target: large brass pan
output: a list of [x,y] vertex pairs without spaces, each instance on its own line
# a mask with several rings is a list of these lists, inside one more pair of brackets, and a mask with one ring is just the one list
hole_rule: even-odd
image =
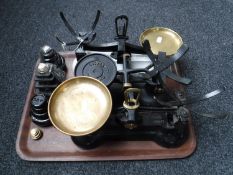
[[145,30],[140,36],[139,40],[141,44],[146,40],[148,40],[151,46],[151,49],[153,53],[157,55],[159,51],[166,52],[166,56],[167,54],[168,56],[176,53],[183,43],[182,38],[174,31],[170,29],[161,27],[153,27],[155,28],[150,28]]
[[84,76],[80,76],[65,81],[56,88],[50,97],[48,105],[48,111],[49,117],[53,125],[60,131],[68,135],[75,136],[80,136],[89,134],[97,130],[105,123],[109,116],[111,112],[112,106],[112,100],[111,95],[107,87],[103,83],[96,79],[89,77]]

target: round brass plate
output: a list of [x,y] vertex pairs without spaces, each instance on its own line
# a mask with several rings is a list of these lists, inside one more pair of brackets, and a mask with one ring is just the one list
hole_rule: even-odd
[[111,95],[107,87],[103,83],[96,79],[89,77],[84,76],[80,76],[65,81],[56,88],[52,94],[49,100],[48,107],[48,111],[49,117],[53,125],[60,131],[68,135],[75,136],[80,136],[89,134],[97,130],[105,123],[109,116],[111,112],[112,106],[112,100]]
[[176,53],[183,43],[182,38],[174,31],[170,29],[161,27],[153,27],[155,28],[150,28],[144,31],[140,36],[139,40],[141,44],[146,40],[148,40],[151,46],[151,49],[153,53],[157,55],[159,51],[166,52],[166,56],[167,54],[168,56]]

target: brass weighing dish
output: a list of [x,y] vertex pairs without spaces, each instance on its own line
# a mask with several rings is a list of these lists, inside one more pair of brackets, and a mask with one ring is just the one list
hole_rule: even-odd
[[172,30],[167,28],[159,27],[153,27],[155,28],[150,28],[145,30],[140,36],[139,40],[141,45],[142,45],[145,40],[148,40],[150,44],[152,52],[157,55],[159,51],[166,52],[166,55],[170,56],[171,55],[176,53],[183,43],[182,39],[179,35],[179,34]]
[[80,76],[73,78],[69,79],[60,84],[54,91],[50,97],[48,104],[48,111],[49,117],[53,125],[60,131],[65,134],[73,136],[81,136],[89,134],[99,129],[107,120],[111,112],[112,108],[112,98],[110,93],[107,87],[103,83],[96,79],[90,77],[84,76]]

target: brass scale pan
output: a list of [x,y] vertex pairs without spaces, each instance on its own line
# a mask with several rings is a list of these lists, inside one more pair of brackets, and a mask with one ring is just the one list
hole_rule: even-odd
[[[48,105],[48,111],[49,117],[54,127],[63,133],[68,135],[75,136],[81,136],[89,134],[94,132],[103,126],[107,120],[110,115],[112,108],[112,98],[110,93],[107,87],[100,81],[96,79],[86,76],[79,76],[67,80],[60,84],[54,91],[50,97]],[[182,39],[177,33],[170,29],[167,28],[157,27],[146,29],[140,36],[140,41],[141,45],[145,40],[149,40],[151,47],[153,53],[156,54],[160,51],[166,52],[167,55],[175,54],[180,47],[183,43]]]
[[107,87],[100,81],[91,77],[83,76],[73,78],[69,79],[60,84],[54,91],[51,96],[49,100],[48,107],[48,112],[50,119],[52,123],[57,129],[65,134],[73,136],[80,136],[89,134],[97,130],[105,123],[109,116],[111,112],[112,106],[112,100],[111,95]]

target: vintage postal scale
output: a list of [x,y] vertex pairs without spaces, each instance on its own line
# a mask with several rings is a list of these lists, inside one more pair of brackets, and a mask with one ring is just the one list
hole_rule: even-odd
[[[19,156],[26,160],[49,161],[115,160],[153,159],[180,158],[188,156],[195,150],[196,140],[191,120],[190,112],[186,106],[212,97],[220,93],[223,89],[218,89],[201,97],[187,98],[183,87],[189,85],[192,80],[180,76],[180,72],[177,62],[188,51],[188,47],[183,41],[179,34],[170,29],[162,27],[149,28],[142,33],[139,38],[141,46],[131,44],[127,42],[128,17],[124,15],[118,16],[115,20],[116,33],[115,42],[96,45],[91,44],[96,35],[94,31],[100,16],[100,10],[97,14],[89,32],[81,32],[77,33],[69,23],[61,11],[60,16],[68,30],[76,39],[72,42],[65,42],[57,37],[63,48],[63,52],[57,52],[49,46],[42,46],[40,53],[40,58],[36,66],[23,114],[16,146]],[[72,51],[66,50],[73,47]],[[222,114],[216,117],[223,117]]]

